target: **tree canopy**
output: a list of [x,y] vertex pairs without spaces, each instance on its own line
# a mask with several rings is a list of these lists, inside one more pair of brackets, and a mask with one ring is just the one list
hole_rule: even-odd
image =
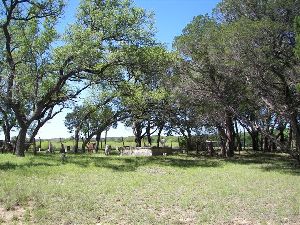
[[[61,35],[57,32],[56,27],[63,12],[65,3],[61,0],[45,1],[14,0],[10,1],[4,0],[1,3],[0,31],[0,120],[6,142],[10,142],[10,131],[15,126],[19,131],[16,147],[16,155],[24,156],[26,135],[30,135],[29,139],[30,143],[42,126],[67,107],[73,107],[73,111],[67,115],[65,123],[70,131],[74,132],[76,143],[75,152],[77,152],[80,131],[85,137],[87,143],[94,135],[98,141],[101,132],[121,121],[132,127],[137,146],[141,146],[141,138],[147,137],[149,145],[152,145],[151,135],[156,132],[158,136],[157,146],[162,133],[183,135],[186,140],[187,148],[192,148],[192,136],[212,132],[219,137],[223,157],[232,157],[241,144],[240,131],[243,127],[251,137],[253,150],[275,151],[279,150],[290,153],[300,163],[299,78],[300,37],[299,22],[300,3],[296,0],[261,1],[253,0],[222,0],[210,15],[196,15],[193,19],[174,40],[172,52],[155,40],[154,15],[141,8],[135,6],[134,2],[129,0],[81,0],[75,20]],[[77,100],[83,91],[88,91],[93,100]]]

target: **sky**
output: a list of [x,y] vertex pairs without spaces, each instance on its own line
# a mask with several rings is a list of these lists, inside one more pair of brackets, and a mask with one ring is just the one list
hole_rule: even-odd
[[[220,0],[134,0],[136,6],[141,7],[147,10],[154,12],[155,16],[155,24],[157,31],[156,37],[159,42],[167,44],[168,48],[171,49],[174,37],[180,35],[183,29],[188,23],[192,21],[193,17],[199,15],[210,14]],[[43,139],[58,138],[66,138],[71,136],[64,124],[64,118],[68,111],[69,110],[64,110],[64,111],[48,122],[41,129],[37,136]],[[79,0],[69,0],[65,9],[65,13],[57,27],[59,32],[63,32],[64,28],[69,24],[72,24],[75,19],[76,9],[79,4]],[[123,124],[119,124],[117,129],[113,129],[109,130],[108,135],[110,137],[125,137],[133,135],[131,128],[126,128]]]

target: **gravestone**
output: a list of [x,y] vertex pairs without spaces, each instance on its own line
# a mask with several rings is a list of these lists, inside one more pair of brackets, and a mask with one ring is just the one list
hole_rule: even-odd
[[105,155],[109,155],[111,150],[111,146],[107,145],[105,145]]

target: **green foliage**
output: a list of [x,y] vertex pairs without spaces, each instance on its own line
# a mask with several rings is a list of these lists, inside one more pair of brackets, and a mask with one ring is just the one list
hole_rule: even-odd
[[[298,17],[300,16],[296,17],[294,23],[294,27],[296,34],[296,40],[295,53],[299,60],[300,56],[300,17]],[[298,89],[299,91],[299,88]]]
[[[4,65],[0,65],[2,81],[1,99],[15,114],[22,131],[22,138],[17,139],[20,143],[24,142],[26,133],[30,127],[33,137],[40,127],[59,112],[54,110],[59,106],[61,111],[70,101],[75,99],[82,91],[95,84],[101,84],[118,80],[122,71],[130,62],[122,59],[127,49],[133,46],[139,51],[139,47],[154,45],[154,32],[151,14],[140,8],[134,6],[132,1],[124,0],[109,0],[105,1],[87,0],[81,1],[78,11],[76,20],[65,32],[62,38],[58,35],[55,27],[62,13],[63,1],[59,0],[33,2],[29,1],[13,1],[9,3],[5,1],[0,3],[4,10],[1,15],[1,39],[5,38],[4,42],[0,41],[1,47],[0,57]],[[22,144],[17,144],[17,154],[24,155]]]

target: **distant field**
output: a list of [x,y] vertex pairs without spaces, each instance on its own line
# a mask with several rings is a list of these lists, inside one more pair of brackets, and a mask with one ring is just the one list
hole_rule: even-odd
[[285,155],[249,155],[245,153],[242,157],[237,157],[231,160],[225,160],[213,158],[196,158],[183,155],[163,157],[129,157],[113,156],[107,157],[101,154],[68,155],[66,161],[62,162],[59,154],[48,154],[40,153],[35,157],[29,154],[24,158],[18,158],[8,154],[0,155],[0,224],[148,224],[299,224],[300,218],[300,170],[294,168],[289,158]]

